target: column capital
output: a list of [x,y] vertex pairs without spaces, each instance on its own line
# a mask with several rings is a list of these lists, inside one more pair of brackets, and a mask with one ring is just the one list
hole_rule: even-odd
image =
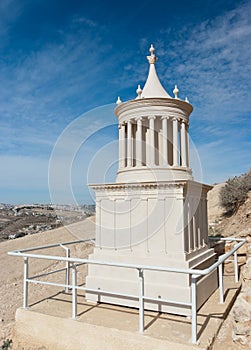
[[186,121],[182,118],[179,119],[180,124],[186,124]]
[[171,119],[170,118],[169,116],[162,116],[161,119],[162,120],[166,119],[167,120]]
[[171,120],[174,121],[178,121],[178,118],[176,117],[171,117]]
[[155,120],[156,118],[156,116],[152,115],[151,115],[147,117],[149,118],[147,119],[151,120],[151,119]]
[[125,126],[126,123],[123,121],[122,123],[121,121],[118,125],[119,130],[120,129]]
[[135,119],[138,123],[138,121],[142,121],[144,119],[141,117],[136,117]]

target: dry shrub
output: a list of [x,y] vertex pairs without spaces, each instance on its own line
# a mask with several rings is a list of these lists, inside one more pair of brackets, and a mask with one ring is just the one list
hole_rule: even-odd
[[248,196],[248,193],[251,189],[251,168],[248,172],[240,176],[236,176],[227,180],[226,184],[221,190],[220,195],[221,205],[225,208],[226,212],[227,215],[231,215],[236,212],[240,205],[244,203]]

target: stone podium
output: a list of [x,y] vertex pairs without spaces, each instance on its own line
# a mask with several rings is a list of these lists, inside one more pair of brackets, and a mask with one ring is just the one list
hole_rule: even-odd
[[[165,90],[158,79],[155,67],[157,59],[152,45],[150,49],[148,78],[143,89],[138,86],[136,99],[122,103],[119,97],[115,111],[119,125],[119,166],[116,183],[89,185],[96,192],[96,240],[94,252],[89,258],[94,260],[180,268],[207,268],[215,261],[214,251],[208,247],[207,193],[212,187],[194,181],[189,164],[189,118],[193,108],[186,98],[185,102],[178,98],[179,89],[175,86],[173,99]],[[105,294],[86,293],[87,300],[103,302],[134,307],[138,307],[138,300],[134,296],[138,296],[138,278],[137,271],[117,267],[89,265],[86,283],[87,288],[105,290]],[[145,301],[146,309],[185,315],[191,315],[190,307],[186,306],[161,302],[162,298],[187,303],[191,301],[190,275],[174,273],[146,271],[144,275],[145,288],[144,297],[157,298],[158,302]],[[199,280],[197,287],[197,308],[201,306],[217,287],[217,273],[213,272]],[[133,296],[127,299],[112,294],[117,292]]]

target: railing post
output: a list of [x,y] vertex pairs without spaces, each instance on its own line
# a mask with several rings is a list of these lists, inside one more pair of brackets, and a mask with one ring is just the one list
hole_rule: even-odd
[[[65,292],[67,293],[69,292],[70,276],[70,263],[67,259],[66,264],[66,275],[65,280],[66,278],[66,283]],[[66,250],[66,258],[68,259],[70,256],[70,250],[68,247]]]
[[77,281],[77,270],[76,265],[74,262],[72,265],[72,318],[75,319],[76,319],[77,315]]
[[237,284],[239,280],[238,271],[238,255],[236,250],[234,253],[234,265],[235,277],[235,281]]
[[[65,291],[67,293],[69,292],[70,276],[70,263],[67,259],[66,264],[66,269],[65,284],[66,284]],[[59,245],[66,251],[66,258],[68,259],[70,256],[70,248],[66,247],[62,244]]]
[[142,333],[144,332],[144,279],[143,270],[141,269],[137,270],[139,271],[139,332]]
[[196,275],[192,275],[191,278],[191,294],[192,312],[192,342],[193,344],[197,344],[197,304],[196,285],[197,277]]
[[24,257],[24,271],[23,288],[23,308],[28,308],[28,280],[27,282],[28,276],[28,257]]
[[223,304],[224,302],[224,292],[223,275],[223,264],[221,263],[218,267],[218,278],[219,286],[220,300],[220,304]]

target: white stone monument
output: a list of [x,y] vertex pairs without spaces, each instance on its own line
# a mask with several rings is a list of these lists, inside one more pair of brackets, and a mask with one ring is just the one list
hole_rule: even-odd
[[[119,97],[115,111],[119,125],[119,166],[116,183],[89,185],[96,192],[96,241],[94,252],[89,258],[94,260],[180,268],[206,268],[214,262],[215,256],[214,251],[208,247],[207,194],[210,186],[193,181],[192,172],[189,166],[189,117],[193,108],[187,99],[184,101],[177,97],[179,91],[176,85],[173,91],[174,99],[167,93],[160,82],[155,69],[157,58],[151,45],[150,54],[147,58],[150,66],[148,77],[143,90],[138,86],[136,99],[122,103]],[[98,295],[94,293],[87,293],[86,298],[90,300],[134,307],[138,305],[138,300],[134,298],[129,299],[108,294],[118,292],[138,296],[138,271],[107,266],[89,265],[88,275],[86,283],[87,288],[104,290],[109,293]],[[144,275],[146,297],[158,298],[159,302],[146,302],[145,307],[150,310],[156,310],[190,316],[190,307],[161,303],[161,298],[174,300],[178,302],[190,302],[191,295],[189,275],[174,273],[146,271]],[[198,308],[202,305],[217,287],[217,276],[214,272],[199,281],[197,287],[197,304]]]

